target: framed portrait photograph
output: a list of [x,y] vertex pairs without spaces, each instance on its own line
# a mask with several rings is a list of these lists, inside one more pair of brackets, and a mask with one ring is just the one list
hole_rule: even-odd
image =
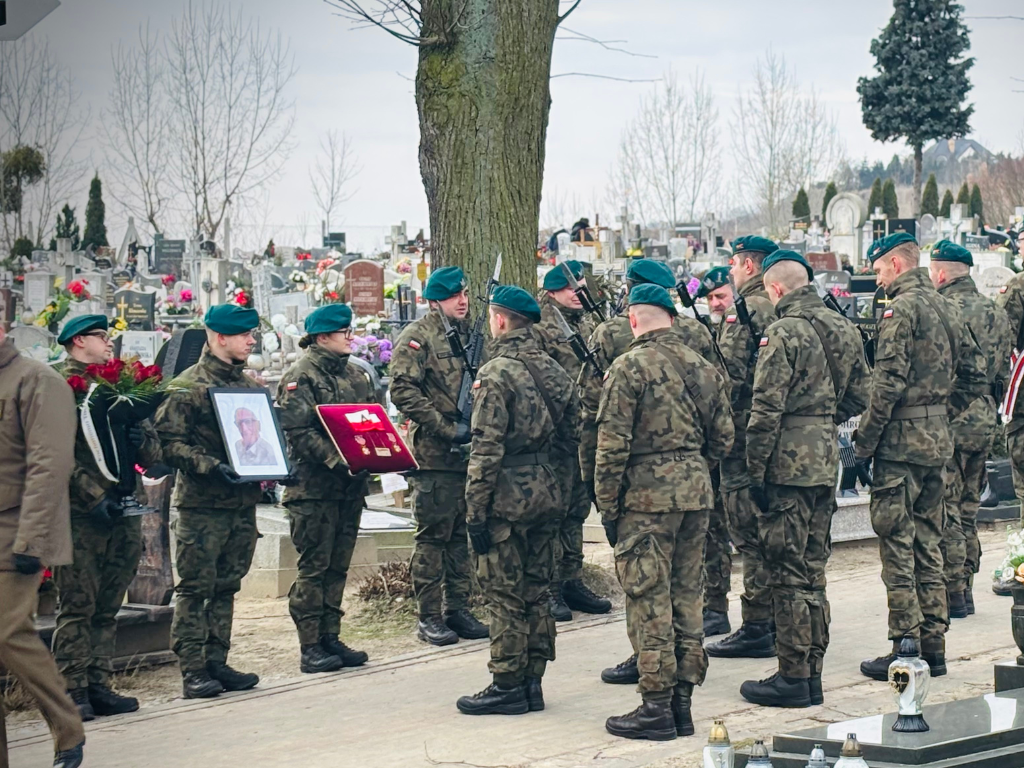
[[290,473],[283,434],[276,417],[269,392],[264,389],[232,388],[210,388],[209,391],[231,467],[242,477],[248,480],[278,480]]

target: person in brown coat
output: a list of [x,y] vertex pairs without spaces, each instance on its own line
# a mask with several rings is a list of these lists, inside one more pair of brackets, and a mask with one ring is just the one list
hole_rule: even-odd
[[[69,499],[69,479],[74,466],[73,441],[66,439],[76,429],[74,397],[70,388],[60,375],[42,363],[21,356],[0,325],[0,664],[13,674],[33,697],[50,726],[55,744],[55,768],[76,768],[81,765],[85,736],[79,713],[69,697],[52,656],[38,638],[33,619],[42,567],[70,564],[72,556]],[[6,759],[6,738],[0,706],[0,746]]]

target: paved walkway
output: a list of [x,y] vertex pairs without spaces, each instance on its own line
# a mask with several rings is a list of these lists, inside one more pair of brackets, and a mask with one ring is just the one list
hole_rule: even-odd
[[[106,768],[339,767],[487,766],[493,768],[598,765],[613,768],[657,764],[695,766],[713,717],[724,717],[735,742],[765,736],[787,727],[799,727],[894,709],[887,686],[864,679],[857,670],[860,659],[885,652],[885,595],[875,567],[831,579],[832,639],[824,677],[826,705],[803,710],[771,710],[750,706],[737,694],[740,682],[774,672],[774,660],[712,660],[707,681],[695,696],[696,737],[661,743],[632,742],[611,737],[602,728],[605,717],[630,711],[640,699],[631,686],[610,686],[600,683],[599,670],[626,657],[630,651],[621,614],[560,626],[556,661],[545,679],[546,711],[517,717],[469,717],[458,714],[453,703],[459,695],[476,692],[487,684],[485,642],[464,642],[448,649],[427,650],[352,671],[300,679],[203,702],[179,701],[87,724],[86,767]],[[949,676],[934,680],[930,701],[976,695],[992,690],[992,662],[1016,656],[1009,623],[1010,599],[994,597],[984,586],[977,590],[978,615],[955,623],[948,637]],[[33,725],[11,733],[11,767],[34,768],[50,765],[51,743],[42,727]],[[986,555],[982,573],[990,573],[1000,553]],[[738,606],[731,615],[735,626],[739,621]]]

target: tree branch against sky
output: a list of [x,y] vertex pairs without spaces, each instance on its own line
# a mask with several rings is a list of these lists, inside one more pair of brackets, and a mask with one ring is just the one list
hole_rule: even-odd
[[322,219],[330,232],[332,215],[342,203],[350,199],[354,193],[347,190],[350,183],[360,171],[351,143],[346,134],[330,130],[320,140],[320,149],[313,167],[308,170],[313,196]]

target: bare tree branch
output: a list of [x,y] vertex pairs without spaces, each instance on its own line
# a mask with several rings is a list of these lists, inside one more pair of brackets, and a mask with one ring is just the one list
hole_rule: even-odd
[[655,79],[633,79],[609,76],[591,73],[570,72],[551,75],[551,79],[574,76],[577,77],[587,77],[617,81],[622,82],[636,83],[651,82],[659,82]]
[[[361,22],[363,26],[376,26],[403,42],[416,46],[436,44],[439,40],[434,37],[423,39],[421,35],[421,9],[406,0],[377,0],[379,9],[372,13],[364,8],[362,4],[354,0],[324,0],[325,3],[339,10],[339,16],[357,22]],[[404,11],[406,19],[400,15],[400,11]],[[398,31],[393,27],[398,27],[404,31]]]
[[556,36],[556,40],[582,41],[592,43],[600,46],[610,51],[623,53],[627,55],[635,57],[657,59],[657,55],[638,53],[610,45],[613,43],[625,43],[625,40],[609,40],[603,41],[575,30],[564,28],[564,31],[576,36],[575,37],[565,36]]
[[565,13],[558,17],[556,24],[556,26],[561,24],[567,17],[575,11],[582,1],[583,0],[576,0],[573,4]]
[[346,188],[360,170],[353,153],[349,139],[343,132],[340,136],[336,131],[328,131],[320,142],[320,152],[317,157],[315,167],[309,169],[309,176],[315,201],[329,232],[332,217],[339,205],[351,198],[354,192],[346,192]]

